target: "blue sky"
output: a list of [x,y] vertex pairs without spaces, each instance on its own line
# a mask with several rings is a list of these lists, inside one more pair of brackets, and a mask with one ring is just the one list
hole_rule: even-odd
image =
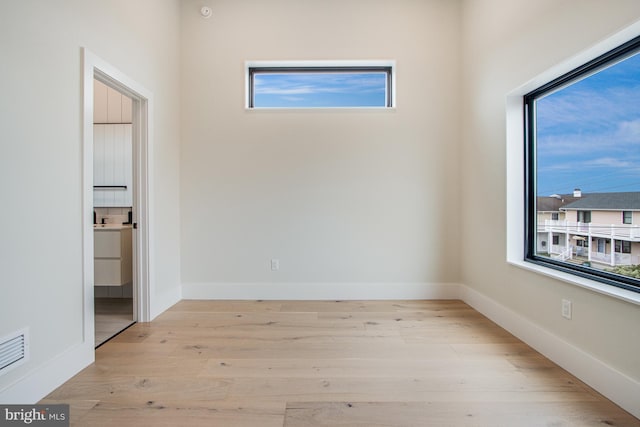
[[537,194],[542,196],[572,192],[574,188],[579,188],[584,192],[613,192],[640,191],[640,55],[636,55],[569,86],[552,93],[537,101]]
[[258,108],[265,107],[352,107],[357,106],[364,107],[385,107],[386,85],[386,74],[382,72],[352,73],[321,73],[305,72],[303,73],[255,73],[254,78],[254,106]]

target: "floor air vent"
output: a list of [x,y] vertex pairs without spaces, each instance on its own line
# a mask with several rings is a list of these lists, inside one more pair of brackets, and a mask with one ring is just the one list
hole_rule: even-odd
[[28,358],[28,329],[23,329],[0,339],[0,375],[25,362]]

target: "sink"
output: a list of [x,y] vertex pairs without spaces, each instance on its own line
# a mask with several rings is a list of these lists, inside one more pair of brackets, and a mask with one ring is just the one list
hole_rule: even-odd
[[121,224],[115,223],[109,223],[107,224],[94,224],[94,228],[121,228],[125,225]]

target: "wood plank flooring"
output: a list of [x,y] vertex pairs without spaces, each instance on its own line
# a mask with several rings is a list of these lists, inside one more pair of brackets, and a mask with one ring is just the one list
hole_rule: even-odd
[[134,323],[133,314],[133,298],[94,298],[95,314],[95,329],[94,334],[96,347],[100,345],[119,332]]
[[460,301],[181,301],[151,323],[134,325],[96,351],[96,362],[50,394],[41,403],[70,403],[72,426],[289,426],[640,426],[638,420]]

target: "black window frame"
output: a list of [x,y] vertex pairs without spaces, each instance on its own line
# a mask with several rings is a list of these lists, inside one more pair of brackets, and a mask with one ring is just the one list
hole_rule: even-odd
[[633,223],[633,212],[631,211],[623,211],[622,214],[622,223],[628,225]]
[[536,254],[537,228],[536,191],[536,115],[535,106],[536,100],[546,94],[566,86],[636,53],[640,52],[640,36],[617,47],[541,86],[523,96],[524,146],[524,171],[525,209],[524,228],[525,232],[524,241],[524,261],[596,281],[620,288],[640,293],[640,280],[606,271],[592,268],[588,265],[582,265],[563,262]]
[[[379,107],[321,107],[324,108],[393,108],[393,65],[374,65],[354,66],[348,65],[342,66],[338,65],[336,66],[248,66],[248,99],[247,105],[249,109],[258,109],[279,108],[277,107],[255,107],[255,91],[254,86],[256,74],[281,73],[365,73],[369,72],[374,73],[386,73],[386,85],[385,106]],[[298,107],[301,108],[315,108],[313,107]]]

